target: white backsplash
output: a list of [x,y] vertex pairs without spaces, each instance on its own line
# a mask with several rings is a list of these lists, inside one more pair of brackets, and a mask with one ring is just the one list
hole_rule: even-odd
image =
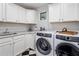
[[70,22],[68,23],[54,23],[50,25],[50,29],[48,30],[59,31],[60,31],[65,27],[69,30],[75,31],[79,31],[79,23],[77,22]]
[[0,32],[4,32],[7,27],[8,29],[8,31],[11,32],[17,32],[28,31],[29,25],[21,24],[17,24],[5,23],[0,23]]
[[38,21],[37,25],[38,31],[41,26],[43,27],[43,26],[47,29],[45,30],[52,31],[60,31],[65,27],[69,29],[67,30],[72,30],[79,31],[79,22],[70,22],[66,23],[68,22],[64,23],[54,23],[50,24],[48,20],[48,15],[47,16],[47,20],[41,21],[40,18],[40,13],[43,12],[47,12],[47,15],[48,13],[48,8],[48,7],[46,6],[42,7],[38,9],[37,8],[38,15],[38,19],[37,17]]

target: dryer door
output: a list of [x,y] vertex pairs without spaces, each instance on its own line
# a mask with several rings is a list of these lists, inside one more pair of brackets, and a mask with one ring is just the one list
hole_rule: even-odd
[[79,56],[79,47],[78,49],[75,45],[68,43],[61,43],[57,45],[56,50],[57,51],[55,51],[58,56]]
[[42,54],[47,55],[51,52],[52,48],[51,50],[51,44],[44,38],[39,38],[36,43],[37,50]]

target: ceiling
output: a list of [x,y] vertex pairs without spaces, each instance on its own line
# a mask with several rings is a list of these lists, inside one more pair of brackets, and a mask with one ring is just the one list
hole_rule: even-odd
[[48,3],[16,3],[19,5],[25,8],[34,9],[36,9],[43,6],[48,5]]

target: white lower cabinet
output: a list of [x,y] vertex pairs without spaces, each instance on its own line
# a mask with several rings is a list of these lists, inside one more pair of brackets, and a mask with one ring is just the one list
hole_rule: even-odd
[[24,46],[24,35],[22,35],[14,37],[14,55],[17,55],[25,51]]
[[29,24],[33,23],[36,23],[36,17],[35,19],[36,15],[36,11],[34,10],[26,9],[26,20],[25,18],[26,22],[27,23],[31,23]]
[[11,43],[3,43],[5,44],[0,44],[0,56],[12,56],[13,54],[13,47]]
[[49,7],[49,22],[60,22],[61,20],[61,12],[60,14],[61,10],[60,12],[61,8],[60,9],[61,5],[62,4],[50,4]]
[[5,17],[6,16],[5,11],[5,3],[0,3],[0,21],[5,21],[6,20]]
[[0,3],[0,21],[6,22],[17,23],[31,24],[36,24],[35,20],[36,18],[36,10],[26,9],[14,3]]
[[11,43],[12,38],[2,38],[4,39],[0,39],[0,56],[12,56],[13,54],[13,46],[12,41]]
[[17,55],[23,52],[24,50],[24,41],[22,40],[15,42],[14,47],[14,55]]
[[25,42],[25,49],[31,48],[34,49],[35,48],[34,43],[35,38],[35,34],[26,34],[25,37],[26,37]]
[[15,36],[13,37],[0,39],[0,56],[14,56],[18,55],[23,52],[27,49],[30,48],[34,49],[35,48],[34,45],[35,47],[34,43],[35,35],[34,33],[30,34],[31,33],[28,34]]

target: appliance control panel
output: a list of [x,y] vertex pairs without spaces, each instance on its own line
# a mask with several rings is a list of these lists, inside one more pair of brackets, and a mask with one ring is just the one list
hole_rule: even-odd
[[75,37],[67,36],[60,35],[56,35],[56,39],[58,39],[68,41],[75,42],[79,42],[79,37]]
[[37,33],[37,36],[46,37],[47,37],[51,38],[52,36],[52,34],[50,33]]

